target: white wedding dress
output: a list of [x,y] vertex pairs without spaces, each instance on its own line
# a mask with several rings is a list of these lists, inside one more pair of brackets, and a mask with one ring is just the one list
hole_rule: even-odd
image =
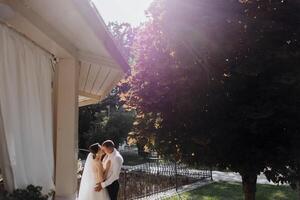
[[99,181],[99,174],[96,174],[94,169],[93,168],[94,166],[93,155],[90,153],[87,158],[82,176],[80,187],[79,191],[78,200],[110,200],[108,193],[106,189],[102,189],[100,192],[96,192],[94,189],[96,185]]

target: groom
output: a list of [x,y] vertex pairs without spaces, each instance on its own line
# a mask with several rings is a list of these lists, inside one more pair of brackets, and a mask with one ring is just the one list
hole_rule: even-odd
[[111,166],[109,170],[108,171],[107,178],[104,182],[96,184],[95,191],[100,191],[104,188],[107,188],[107,190],[109,194],[111,200],[117,200],[118,193],[119,189],[119,181],[118,181],[121,170],[121,169],[123,162],[123,158],[120,154],[115,148],[113,141],[109,140],[105,140],[107,141],[104,141],[101,147],[102,149],[106,154],[106,155],[102,161],[104,166],[106,166],[106,164],[110,159],[111,161]]

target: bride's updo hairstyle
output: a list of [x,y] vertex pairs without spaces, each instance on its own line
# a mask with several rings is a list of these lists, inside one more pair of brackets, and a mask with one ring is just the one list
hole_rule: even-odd
[[97,154],[100,148],[100,144],[99,143],[95,143],[95,144],[90,145],[89,150],[93,155],[93,159],[97,158],[96,157],[96,153]]

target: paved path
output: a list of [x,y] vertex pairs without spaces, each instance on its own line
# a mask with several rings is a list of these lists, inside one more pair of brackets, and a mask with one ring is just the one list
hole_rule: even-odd
[[[230,182],[241,182],[241,177],[238,173],[230,172],[213,171],[213,180],[215,181],[201,181],[180,187],[177,191],[174,189],[172,189],[156,194],[143,198],[137,199],[140,200],[159,200],[163,199],[187,192],[209,184],[215,182],[223,181]],[[263,174],[259,176],[258,175],[257,183],[260,184],[275,184],[273,183],[268,181],[264,175]]]
[[[241,176],[237,173],[231,172],[229,172],[213,171],[213,180],[216,181],[236,182],[242,182]],[[257,177],[257,183],[260,184],[275,184],[273,183],[268,181],[264,174],[262,174]]]
[[[222,181],[229,182],[242,182],[241,176],[238,173],[230,172],[213,171],[212,174],[213,177],[213,181],[208,180],[206,181],[200,181],[187,185],[180,187],[177,191],[174,189],[172,189],[143,198],[137,200],[159,200],[179,194],[193,190],[197,188],[202,187],[213,182],[218,182]],[[154,166],[146,167],[142,165],[134,166],[124,166],[123,168],[128,170],[132,170],[138,168],[142,168],[144,172],[149,173],[155,173],[157,169],[154,164]],[[257,184],[268,184],[273,185],[274,183],[268,181],[264,174],[262,174],[257,177]],[[189,169],[191,173],[200,172],[201,172],[201,170]]]
[[[234,182],[242,182],[241,176],[237,173],[231,172],[213,171],[212,173],[214,182],[215,181],[219,181]],[[160,166],[157,168],[157,166],[156,165],[148,166],[150,165],[141,164],[143,165],[131,166],[125,166],[122,168],[129,170],[135,169],[139,169],[139,167],[143,171],[147,173],[155,173],[158,171],[156,170],[163,171],[162,169],[157,169],[164,166]],[[262,174],[258,176],[257,181],[258,184],[273,184],[275,183],[270,182],[266,179],[265,175]],[[191,169],[188,170],[192,173],[190,174],[202,172],[200,171],[202,170]],[[181,170],[178,170],[178,174],[181,174]]]
[[201,181],[197,182],[187,185],[180,187],[176,192],[176,189],[171,189],[164,192],[159,193],[149,196],[142,198],[137,199],[139,200],[159,200],[163,199],[177,195],[196,189],[200,187],[202,187],[211,183],[214,183],[211,181]]

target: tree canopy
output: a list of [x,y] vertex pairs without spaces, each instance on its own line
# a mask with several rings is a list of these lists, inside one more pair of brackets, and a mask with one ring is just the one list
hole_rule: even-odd
[[298,12],[300,5],[296,1],[268,0],[255,1],[211,0],[156,0],[148,11],[149,21],[138,31],[134,45],[134,64],[131,76],[127,80],[130,89],[120,98],[127,102],[127,108],[136,110],[135,134],[137,138],[148,138],[148,142],[155,145],[160,154],[170,159],[192,163],[223,167],[238,172],[242,175],[245,195],[245,199],[255,199],[256,176],[265,171],[271,180],[278,180],[279,174],[286,172],[286,166],[297,166],[299,153],[295,150],[299,140],[300,100],[299,96],[300,90],[300,43],[300,17]]
[[105,140],[109,139],[114,141],[117,146],[127,140],[128,134],[131,130],[134,118],[134,112],[129,112],[123,109],[118,97],[119,89],[117,86],[108,96],[105,100],[97,104],[81,107],[79,110],[79,148],[88,149],[89,145],[96,143],[101,143]]

